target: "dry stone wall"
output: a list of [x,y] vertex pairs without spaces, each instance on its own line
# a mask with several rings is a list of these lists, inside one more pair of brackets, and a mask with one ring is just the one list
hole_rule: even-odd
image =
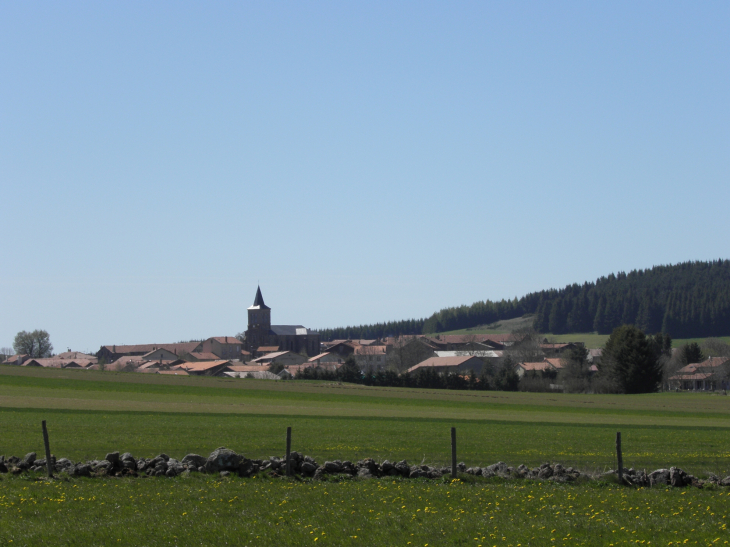
[[[52,456],[52,468],[56,474],[64,474],[70,477],[145,477],[156,476],[172,477],[193,473],[217,474],[222,477],[233,475],[248,477],[263,473],[273,476],[285,476],[287,459],[273,456],[268,459],[249,459],[225,447],[219,447],[207,457],[196,454],[189,454],[178,460],[163,453],[153,458],[136,458],[130,453],[109,452],[103,459],[77,462]],[[321,481],[328,476],[364,479],[382,477],[437,479],[450,476],[451,468],[425,465],[411,465],[405,460],[394,462],[386,460],[379,463],[370,457],[356,462],[336,460],[320,464],[312,458],[296,452],[291,452],[290,465],[292,473],[300,477]],[[522,465],[514,468],[501,461],[485,467],[467,467],[463,462],[457,464],[457,472],[476,477],[514,479],[526,479],[562,482],[604,480],[617,476],[616,470],[598,474],[589,474],[572,467],[565,467],[559,463],[546,463],[532,468]],[[723,479],[711,474],[708,479],[699,479],[676,467],[649,471],[632,469],[623,469],[623,480],[626,485],[645,486],[702,487],[707,484],[730,487],[730,476]],[[47,472],[46,459],[38,459],[36,453],[32,452],[21,458],[0,456],[0,473],[22,474],[28,472]]]

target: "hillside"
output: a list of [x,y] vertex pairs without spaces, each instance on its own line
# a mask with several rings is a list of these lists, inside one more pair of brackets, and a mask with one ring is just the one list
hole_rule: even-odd
[[527,314],[534,314],[534,326],[538,331],[556,334],[596,332],[600,334],[608,334],[620,324],[635,324],[648,333],[666,332],[675,338],[692,338],[730,335],[730,259],[706,262],[688,262],[608,275],[593,282],[569,285],[561,289],[551,289],[527,294],[519,299],[497,301],[485,300],[462,306],[443,309],[427,318],[321,330],[323,340],[351,338],[373,338],[406,334],[426,334],[472,328],[520,318]]

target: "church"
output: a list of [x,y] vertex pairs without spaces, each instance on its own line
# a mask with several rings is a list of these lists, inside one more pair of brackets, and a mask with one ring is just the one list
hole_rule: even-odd
[[253,305],[248,308],[248,328],[245,332],[244,348],[248,351],[254,353],[260,346],[277,346],[280,351],[291,351],[297,353],[306,353],[309,357],[320,354],[320,334],[299,325],[271,325],[271,308],[266,306],[259,285]]

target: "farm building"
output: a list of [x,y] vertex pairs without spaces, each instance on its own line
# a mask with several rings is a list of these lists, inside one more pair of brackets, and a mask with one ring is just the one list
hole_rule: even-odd
[[472,371],[476,374],[480,374],[483,366],[483,362],[480,358],[472,356],[460,356],[458,357],[432,357],[408,369],[408,373],[416,372],[421,368],[431,368],[439,372],[455,372],[464,373]]
[[231,365],[231,362],[227,360],[218,360],[214,361],[189,362],[179,365],[172,370],[182,370],[186,372],[190,375],[205,376],[222,376],[224,372],[228,372]]
[[199,351],[216,355],[218,359],[227,359],[231,360],[240,359],[240,355],[243,348],[243,342],[232,336],[226,336],[222,337],[215,337],[209,338],[201,343]]
[[376,370],[384,368],[386,364],[386,359],[387,355],[386,346],[370,345],[366,346],[356,346],[353,353],[354,359],[361,370],[371,369]]
[[300,354],[287,351],[280,351],[265,355],[265,356],[252,360],[251,364],[267,365],[268,366],[274,364],[280,364],[284,366],[297,365],[306,362],[306,358]]
[[699,363],[688,364],[677,371],[677,373],[669,378],[670,386],[685,390],[703,391],[719,389],[730,389],[730,383],[727,379],[730,371],[730,358],[724,357],[708,357],[706,360]]

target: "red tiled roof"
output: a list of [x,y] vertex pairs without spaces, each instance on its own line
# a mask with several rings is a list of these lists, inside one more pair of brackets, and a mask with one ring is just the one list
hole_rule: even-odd
[[276,352],[279,350],[279,346],[261,346],[256,349],[257,352],[262,353],[262,352],[269,353]]
[[191,352],[189,355],[200,361],[214,360],[218,360],[219,358],[218,356],[210,352]]
[[222,344],[238,344],[238,345],[242,344],[242,342],[236,338],[232,336],[228,337],[212,337],[208,339],[210,340],[214,340]]
[[681,374],[677,374],[670,377],[670,380],[705,380],[715,375],[709,372],[707,373]]
[[557,369],[561,369],[563,368],[563,364],[560,358],[545,358],[545,361],[549,363],[553,368]]
[[716,368],[721,366],[729,362],[730,358],[726,357],[709,357],[705,360],[697,364],[703,367],[707,367]]
[[[142,355],[142,357],[148,359],[146,360],[151,360],[149,356],[154,353],[165,348],[158,348],[154,350],[153,350]],[[176,355],[174,353],[168,350],[164,350],[174,355]]]
[[28,359],[28,355],[26,354],[17,354],[19,355],[14,355],[7,358],[3,363],[4,364],[15,364],[20,360]]
[[122,345],[106,345],[101,347],[106,349],[110,352],[120,354],[140,353],[144,354],[159,348],[165,349],[174,353],[189,352],[187,353],[194,351],[200,344],[200,342],[191,342],[187,343],[157,344]]
[[95,364],[95,362],[87,359],[61,359],[54,357],[50,358],[35,358],[26,360],[22,366],[40,366],[46,368],[85,368],[91,365]]
[[308,359],[308,362],[314,362],[319,360],[331,354],[329,353],[331,352],[324,352]]
[[126,366],[130,365],[136,367],[140,366],[149,361],[143,357],[145,356],[123,356],[109,364],[105,365],[105,369],[110,370],[118,370]]
[[214,361],[186,362],[175,368],[178,370],[194,371],[197,372],[204,371],[221,366],[230,366],[230,360],[218,360]]
[[157,367],[158,368],[162,366],[171,367],[178,365],[185,364],[186,362],[180,359],[174,360],[162,360],[148,361],[138,367],[138,371],[146,370]]
[[97,359],[95,355],[91,355],[80,352],[71,351],[67,351],[59,354],[55,356],[56,358],[67,359],[80,359],[95,360]]

